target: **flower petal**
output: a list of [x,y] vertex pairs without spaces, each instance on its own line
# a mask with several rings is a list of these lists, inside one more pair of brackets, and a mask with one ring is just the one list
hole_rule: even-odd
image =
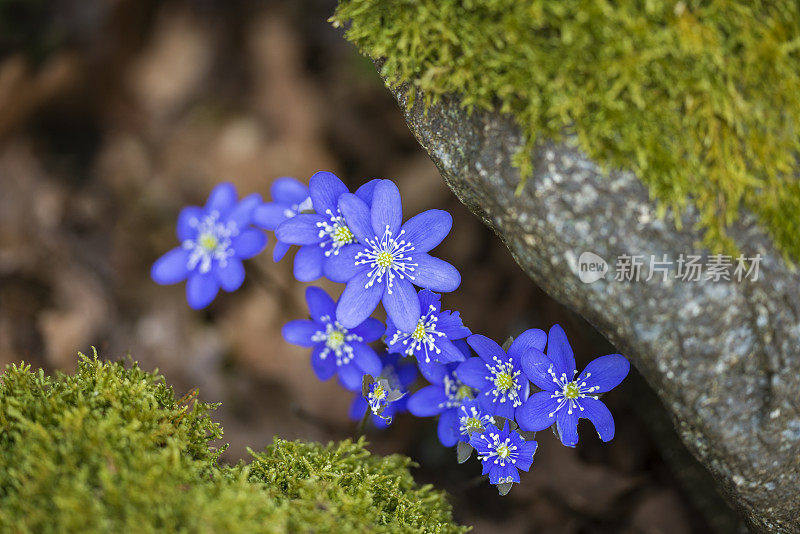
[[569,380],[575,376],[576,368],[573,352],[565,333],[561,326],[557,324],[550,328],[548,335],[547,355],[555,366],[555,371],[557,375],[566,374]]
[[343,195],[339,198],[338,205],[339,209],[343,216],[348,227],[359,242],[365,244],[367,239],[374,239],[375,237],[370,221],[370,209],[368,205],[357,196],[348,193]]
[[354,328],[359,325],[372,314],[380,301],[383,294],[383,284],[373,284],[367,287],[369,279],[366,271],[362,271],[349,281],[338,301],[336,315],[338,321],[346,328]]
[[353,361],[359,368],[362,372],[362,374],[369,374],[374,376],[378,376],[383,368],[379,357],[371,347],[365,343],[359,342],[351,342],[350,345],[353,350]]
[[189,306],[194,309],[201,309],[209,305],[217,295],[219,287],[212,273],[208,272],[203,274],[195,274],[189,277],[186,287],[186,295]]
[[266,203],[256,207],[253,211],[252,218],[253,224],[268,230],[274,230],[283,222],[288,219],[285,213],[287,209],[285,205],[274,203]]
[[566,406],[556,413],[557,431],[562,444],[566,446],[573,447],[577,444],[578,440],[577,426],[579,417],[575,409],[571,415]]
[[177,236],[180,241],[194,238],[197,233],[196,226],[205,214],[204,210],[202,208],[194,206],[189,206],[182,209],[179,215],[177,225]]
[[533,461],[533,457],[538,447],[538,443],[535,441],[522,441],[524,442],[518,445],[518,458],[515,464],[515,467],[524,471],[529,471]]
[[267,237],[263,231],[251,228],[245,230],[232,239],[231,245],[235,253],[235,257],[241,259],[248,259],[253,257],[260,253],[265,247],[267,243]]
[[311,340],[317,332],[322,331],[320,325],[310,320],[294,320],[285,324],[282,328],[282,336],[287,342],[304,347],[309,347],[313,346],[317,343]]
[[465,384],[474,388],[481,389],[486,389],[490,384],[489,380],[486,378],[489,374],[485,361],[481,358],[473,357],[459,364],[456,369],[455,373],[459,380]]
[[371,205],[375,187],[381,180],[379,179],[373,179],[359,187],[354,193],[369,206]]
[[520,365],[523,372],[528,379],[541,389],[552,392],[559,390],[560,388],[548,371],[551,367],[555,368],[555,366],[548,356],[539,350],[531,347],[527,352],[523,353],[520,359]]
[[350,363],[338,366],[339,380],[342,385],[347,389],[351,391],[357,391],[361,390],[362,384],[362,379],[364,374],[360,368],[352,361]]
[[236,224],[238,228],[243,228],[251,223],[253,212],[262,202],[261,196],[256,193],[244,197],[236,206],[235,205],[227,215],[225,219]]
[[419,301],[416,291],[411,283],[405,279],[395,278],[391,288],[386,283],[382,299],[383,306],[387,314],[398,329],[404,332],[412,332],[416,326],[421,314]]
[[356,421],[360,421],[363,417],[368,408],[368,405],[366,401],[360,393],[357,393],[352,402],[350,407],[349,414],[350,419]]
[[602,356],[590,362],[579,376],[578,382],[585,381],[588,387],[596,386],[600,388],[593,393],[603,393],[609,391],[621,383],[628,373],[630,369],[630,363],[625,357],[619,354],[613,354]]
[[295,178],[289,177],[280,177],[273,181],[270,188],[272,199],[286,205],[299,204],[309,196],[308,187]]
[[390,180],[382,180],[375,185],[371,208],[371,224],[375,235],[379,236],[383,235],[387,227],[393,236],[397,237],[402,221],[402,206],[400,192],[396,185]]
[[442,384],[444,378],[448,373],[447,367],[443,364],[432,360],[431,362],[419,361],[418,366],[420,372],[425,378],[427,380],[433,384]]
[[322,317],[327,315],[331,320],[335,315],[335,302],[322,288],[311,286],[306,289],[305,296],[311,317],[316,321],[322,322]]
[[530,329],[525,331],[515,338],[508,350],[508,355],[518,361],[522,355],[533,349],[544,352],[547,341],[547,335],[543,330],[537,329]]
[[229,210],[233,208],[237,200],[237,193],[233,184],[228,182],[224,182],[217,185],[210,194],[205,206],[205,211],[208,212],[215,210],[219,213],[221,217],[225,216]]
[[242,262],[235,258],[229,258],[224,266],[218,265],[213,271],[216,279],[219,284],[225,291],[232,292],[238,289],[242,284],[245,278],[245,271]]
[[326,215],[329,210],[332,214],[336,214],[338,200],[341,195],[349,192],[347,187],[337,176],[330,172],[325,171],[321,171],[314,174],[309,181],[309,187],[310,195],[315,211],[320,215]]
[[427,252],[439,245],[449,232],[452,226],[452,216],[446,211],[436,209],[432,209],[423,212],[409,219],[402,227],[403,235],[403,239],[414,244],[415,251],[423,253]]
[[459,312],[451,312],[446,310],[439,313],[439,319],[437,323],[436,329],[446,335],[448,339],[455,341],[469,336],[473,333],[468,328],[464,326]]
[[483,361],[489,364],[494,364],[494,358],[498,358],[504,361],[508,360],[507,354],[503,350],[495,341],[485,336],[478,334],[473,334],[467,338],[467,342]]
[[605,404],[601,401],[590,397],[580,399],[580,404],[585,410],[579,414],[581,417],[589,419],[592,423],[597,431],[599,436],[602,441],[607,442],[614,438],[615,430],[615,426],[613,417]]
[[442,445],[446,447],[453,447],[459,440],[458,422],[457,413],[453,408],[445,411],[440,415],[437,427],[437,434]]
[[331,353],[328,353],[326,357],[322,359],[321,355],[324,350],[324,346],[320,345],[313,349],[311,357],[311,362],[312,368],[319,379],[319,380],[324,381],[333,377],[336,373],[337,369],[335,356]]
[[320,215],[314,214],[300,214],[281,223],[275,230],[275,235],[277,239],[288,244],[297,245],[307,245],[320,243],[322,239],[319,235],[320,229],[317,224],[324,220]]
[[483,411],[490,415],[503,417],[507,419],[513,419],[515,409],[509,401],[501,402],[499,396],[497,400],[494,400],[494,395],[491,390],[480,393],[478,400]]
[[159,258],[153,265],[151,269],[151,278],[157,283],[161,285],[167,285],[177,283],[186,279],[189,274],[188,264],[189,258],[189,251],[180,247],[171,250]]
[[461,279],[460,274],[457,269],[450,264],[442,260],[423,253],[418,254],[415,252],[412,257],[412,261],[417,264],[413,273],[414,278],[413,283],[419,287],[441,292],[451,292],[459,287]]
[[313,244],[302,246],[295,255],[293,271],[295,277],[298,281],[305,282],[310,282],[316,280],[322,276],[324,257],[324,249],[318,245]]
[[435,385],[430,385],[421,389],[415,393],[409,398],[407,406],[409,412],[418,417],[428,417],[436,415],[442,412],[445,408],[446,396],[443,387]]
[[356,265],[355,255],[364,250],[363,246],[359,244],[350,244],[340,248],[338,254],[332,254],[324,259],[323,266],[323,271],[326,277],[334,282],[341,283],[346,283],[359,272],[365,269],[364,265]]
[[386,328],[381,321],[373,318],[369,318],[358,326],[352,329],[351,332],[361,337],[365,343],[370,343],[379,339],[385,332]]
[[540,431],[553,425],[556,421],[555,415],[549,415],[556,411],[559,403],[557,399],[552,397],[550,391],[542,391],[534,394],[524,403],[515,410],[515,419],[522,430],[529,431]]
[[291,248],[291,245],[275,240],[277,241],[273,250],[273,259],[275,262],[279,262]]
[[437,355],[437,359],[441,362],[447,363],[452,362],[461,362],[466,359],[465,355],[449,340],[445,338],[442,338],[436,341],[437,346],[443,351]]

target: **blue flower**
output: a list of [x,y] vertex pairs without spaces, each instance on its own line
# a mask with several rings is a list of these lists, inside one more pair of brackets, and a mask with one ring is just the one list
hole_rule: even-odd
[[336,257],[332,258],[326,275],[333,281],[347,283],[337,308],[337,319],[345,326],[358,324],[371,313],[381,301],[388,315],[400,331],[413,331],[421,315],[420,304],[414,285],[434,291],[447,292],[455,290],[460,285],[460,274],[451,264],[426,254],[444,239],[453,224],[449,213],[439,210],[428,210],[412,218],[402,225],[402,210],[400,194],[396,185],[388,180],[381,180],[375,185],[371,207],[356,195],[342,194],[337,203],[357,244],[344,245]]
[[477,451],[479,460],[481,460],[483,468],[482,475],[489,475],[490,484],[502,484],[510,482],[520,483],[519,470],[528,471],[532,463],[534,454],[537,448],[537,441],[525,441],[519,433],[510,430],[507,421],[502,430],[498,429],[494,424],[487,424],[483,433],[476,432],[472,434],[469,443]]
[[440,295],[427,290],[419,291],[418,295],[421,311],[421,315],[412,331],[403,332],[396,328],[390,317],[387,321],[386,340],[388,353],[401,353],[407,356],[415,356],[420,363],[429,363],[433,361],[445,363],[463,361],[465,357],[452,341],[465,338],[471,334],[470,330],[464,326],[458,312],[441,311]]
[[260,196],[256,194],[250,195],[237,202],[237,191],[231,183],[222,183],[215,187],[204,207],[187,206],[180,212],[177,225],[177,236],[181,244],[158,259],[151,268],[151,277],[158,284],[167,285],[187,280],[186,293],[188,304],[195,309],[202,309],[213,301],[220,287],[230,292],[240,288],[245,276],[242,260],[251,258],[261,252],[266,245],[267,239],[263,232],[250,226],[253,211],[261,201]]
[[408,411],[418,417],[429,417],[439,415],[437,431],[440,442],[446,447],[451,447],[459,441],[460,435],[459,409],[464,401],[475,398],[478,392],[475,388],[469,386],[460,381],[456,373],[457,364],[443,365],[439,363],[429,367],[429,372],[425,375],[432,384],[421,389],[412,395],[408,401]]
[[475,432],[482,433],[489,424],[495,424],[495,418],[483,412],[478,401],[473,399],[469,399],[463,401],[457,410],[459,441],[470,443],[471,435]]
[[520,362],[522,355],[534,348],[544,349],[546,342],[546,335],[542,330],[531,329],[524,332],[514,340],[507,353],[495,342],[483,335],[472,335],[466,340],[480,358],[469,358],[457,367],[457,374],[463,383],[478,389],[480,393],[478,397],[482,409],[489,414],[512,419],[516,408],[528,398],[529,390],[529,383],[523,375]]
[[[253,216],[253,223],[265,229],[273,231],[284,221],[292,218],[300,213],[313,211],[312,203],[307,186],[294,178],[288,177],[283,177],[275,180],[271,186],[272,202],[263,203],[254,209]],[[280,261],[289,249],[291,245],[278,240],[272,253],[274,261]]]
[[516,412],[516,420],[523,430],[538,431],[556,424],[558,433],[563,444],[574,447],[578,441],[577,426],[579,418],[587,418],[592,422],[602,441],[607,442],[613,438],[615,429],[613,418],[605,404],[599,400],[597,395],[611,390],[623,381],[629,372],[630,364],[624,356],[617,354],[602,356],[589,363],[581,374],[576,377],[577,371],[572,349],[562,328],[556,324],[549,330],[546,355],[542,352],[543,348],[533,347],[522,356],[522,369],[531,382],[543,390],[532,395]]
[[[412,360],[403,360],[396,353],[382,356],[383,368],[376,379],[386,379],[392,389],[398,389],[402,392],[407,393],[417,377],[417,369]],[[373,415],[370,420],[376,428],[383,428],[389,427],[389,422],[384,417],[391,419],[398,414],[406,411],[409,397],[406,395],[401,398],[386,405],[381,417]],[[353,400],[349,413],[351,420],[360,421],[369,407],[367,401],[360,392]]]
[[312,320],[297,320],[287,323],[282,330],[283,337],[290,343],[306,347],[313,347],[311,362],[313,369],[320,380],[327,380],[337,374],[343,386],[352,391],[360,391],[362,384],[362,377],[366,374],[377,375],[382,369],[380,360],[375,351],[367,344],[380,338],[386,328],[381,322],[373,318],[368,318],[354,328],[349,329],[336,322],[334,316],[336,304],[321,288],[309,287],[306,292],[306,298]]
[[[356,238],[338,208],[338,198],[344,194],[350,194],[348,189],[340,179],[330,172],[316,172],[309,181],[309,195],[315,213],[300,213],[280,223],[275,232],[277,239],[282,243],[301,246],[295,257],[294,270],[294,277],[303,283],[315,280],[324,274],[328,276],[328,262],[338,256],[342,247],[356,242]],[[374,180],[362,186],[356,193],[356,198],[367,204],[371,203],[373,189],[378,180]],[[371,310],[362,320],[371,315]]]

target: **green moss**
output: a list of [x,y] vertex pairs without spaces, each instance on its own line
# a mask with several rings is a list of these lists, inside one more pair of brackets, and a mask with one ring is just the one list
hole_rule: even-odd
[[412,462],[401,456],[377,457],[364,450],[364,441],[318,444],[277,440],[263,452],[253,453],[252,463],[233,466],[218,466],[219,451],[209,444],[223,433],[208,415],[216,406],[198,401],[194,392],[178,400],[160,376],[118,363],[107,363],[83,356],[75,376],[59,374],[51,378],[24,365],[7,367],[0,384],[0,531],[7,532],[393,532],[465,532],[465,528],[454,524],[444,494],[415,484],[407,469]]
[[706,245],[715,251],[737,252],[726,230],[744,208],[756,214],[787,259],[800,259],[800,185],[794,171],[800,146],[800,5],[794,1],[720,0],[714,1],[478,0],[341,0],[333,20],[335,24],[350,24],[346,36],[372,57],[384,57],[383,72],[393,86],[410,81],[410,92],[420,89],[430,102],[447,93],[459,95],[465,108],[499,109],[514,114],[528,141],[515,160],[525,178],[531,174],[530,149],[542,137],[559,139],[574,133],[581,148],[602,164],[634,171],[649,187],[652,196],[660,201],[661,213],[670,207],[680,214],[690,203],[697,207]]

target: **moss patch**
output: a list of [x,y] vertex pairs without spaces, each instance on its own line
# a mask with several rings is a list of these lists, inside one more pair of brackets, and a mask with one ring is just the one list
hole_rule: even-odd
[[198,401],[194,393],[178,399],[160,376],[131,367],[83,357],[76,375],[57,374],[53,379],[24,365],[7,367],[0,384],[0,529],[4,532],[384,532],[463,532],[467,529],[453,523],[450,508],[442,493],[415,483],[408,470],[411,460],[401,456],[378,457],[365,450],[363,441],[320,444],[278,440],[261,452],[253,452],[253,462],[221,467],[217,462],[220,452],[209,444],[222,435],[221,428],[208,417],[215,406]]
[[563,139],[564,134],[575,134],[581,148],[605,166],[632,170],[648,185],[652,196],[660,201],[661,213],[671,207],[679,215],[690,203],[696,206],[706,245],[715,252],[737,253],[736,245],[726,231],[744,208],[754,213],[787,259],[800,260],[800,183],[794,171],[800,146],[800,9],[796,2],[635,0],[604,1],[586,0],[401,0],[385,3],[373,0],[341,0],[332,22],[349,26],[346,36],[370,56],[385,58],[383,73],[393,85],[410,82],[410,95],[419,89],[431,102],[443,94],[457,94],[466,108],[498,109],[514,114],[528,141],[515,158],[524,179],[531,174],[530,149],[540,137]]

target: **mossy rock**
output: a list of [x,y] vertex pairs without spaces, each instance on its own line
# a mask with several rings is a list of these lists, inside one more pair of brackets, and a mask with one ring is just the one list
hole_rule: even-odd
[[217,464],[221,451],[210,445],[223,431],[208,415],[218,406],[198,401],[195,391],[179,399],[159,375],[143,371],[135,364],[110,363],[82,356],[75,376],[58,373],[52,378],[23,364],[8,366],[0,384],[0,529],[4,532],[322,532],[464,532],[469,530],[452,522],[451,509],[443,493],[415,483],[407,468],[413,463],[401,455],[382,457],[368,453],[363,441],[320,444],[279,440],[260,452],[252,452],[253,461],[230,467]]
[[679,215],[689,206],[696,206],[705,244],[714,252],[736,253],[738,249],[728,230],[744,208],[754,213],[787,259],[800,260],[800,181],[796,172],[800,146],[800,4],[787,0],[773,2],[674,0],[598,2],[594,0],[404,0],[383,3],[372,0],[341,0],[332,21],[348,27],[346,36],[371,57],[382,61],[382,73],[394,88],[407,83],[410,106],[418,93],[431,103],[445,95],[456,95],[464,108],[495,110],[511,114],[526,137],[515,159],[523,180],[534,170],[530,152],[540,140],[574,140],[596,163],[634,172],[660,202],[662,215],[670,207]]

